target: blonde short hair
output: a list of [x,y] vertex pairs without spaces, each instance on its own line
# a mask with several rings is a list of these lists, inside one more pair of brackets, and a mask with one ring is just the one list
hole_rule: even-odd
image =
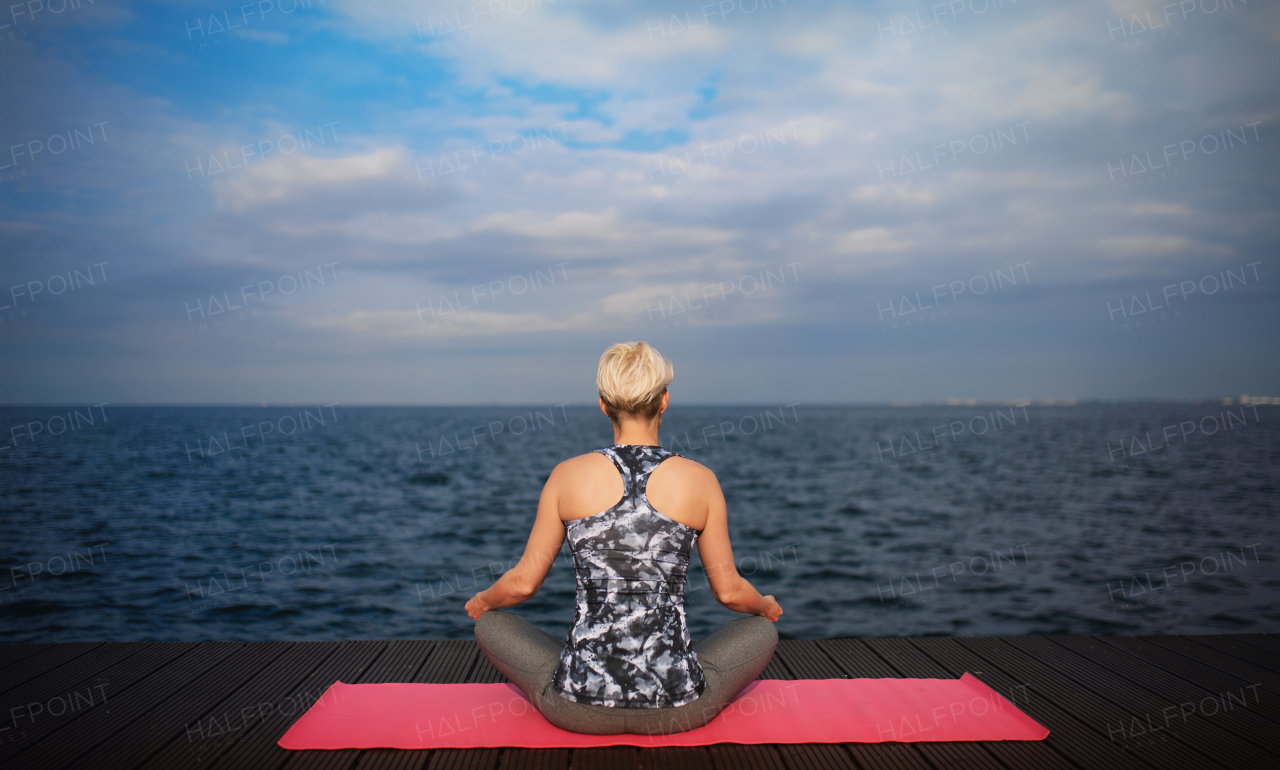
[[610,419],[617,424],[621,415],[651,420],[658,413],[662,396],[673,378],[673,365],[653,347],[642,341],[631,343],[619,343],[608,348],[600,358],[597,377],[597,387]]

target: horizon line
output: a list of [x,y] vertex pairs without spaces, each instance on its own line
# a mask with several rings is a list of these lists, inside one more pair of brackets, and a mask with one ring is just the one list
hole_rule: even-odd
[[[717,408],[774,406],[797,407],[885,407],[900,408],[923,407],[1028,406],[1055,407],[1138,404],[1155,404],[1278,405],[1280,401],[1278,397],[1208,396],[1192,398],[1152,397],[1127,397],[986,399],[964,398],[860,401],[764,402],[696,402],[675,404],[668,408]],[[598,406],[593,402],[566,402],[548,405],[544,402],[411,403],[399,402],[358,402],[352,403],[332,402],[294,402],[99,402],[103,406],[110,405],[117,408],[307,408],[343,406],[349,408],[540,408],[552,407],[593,408]],[[0,408],[57,407],[84,407],[83,402],[28,402],[24,403],[0,403]]]

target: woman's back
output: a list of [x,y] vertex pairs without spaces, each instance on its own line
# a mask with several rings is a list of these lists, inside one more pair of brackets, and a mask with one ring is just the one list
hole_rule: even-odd
[[[581,462],[569,470],[566,488],[575,490],[560,501],[561,514],[573,555],[577,587],[575,619],[552,681],[562,696],[576,702],[602,706],[633,708],[671,708],[696,700],[706,685],[688,633],[683,601],[688,565],[699,530],[656,510],[646,494],[651,474],[675,455],[657,446],[616,445],[597,452],[610,463],[616,484],[608,484],[597,462]],[[698,502],[672,498],[685,518],[696,517]],[[589,515],[573,515],[611,497],[612,505]],[[687,474],[678,469],[671,476],[673,492]]]
[[[527,695],[552,724],[577,732],[600,734],[681,732],[707,723],[765,668],[778,642],[773,622],[783,613],[772,596],[763,596],[737,572],[730,543],[725,500],[716,477],[709,469],[661,448],[658,433],[670,396],[671,364],[646,343],[614,344],[601,358],[597,376],[598,404],[613,426],[613,446],[557,464],[544,485],[525,551],[517,565],[467,603],[466,610],[477,621],[476,637],[486,657]],[[567,537],[572,548],[577,586],[574,621],[568,639],[563,643],[503,609],[520,604],[537,594]],[[687,628],[683,599],[690,557],[695,544],[715,599],[728,609],[757,616],[735,620],[699,642],[696,655]]]
[[[671,455],[652,470],[647,483],[647,497],[653,508],[665,516],[700,532],[705,528],[710,506],[715,497],[712,491],[718,489],[718,483],[710,470],[698,463],[678,455]],[[558,506],[559,519],[566,522],[599,514],[619,502],[625,492],[623,478],[616,464],[601,452],[593,452],[564,461],[557,471],[565,473],[566,478],[559,491]]]

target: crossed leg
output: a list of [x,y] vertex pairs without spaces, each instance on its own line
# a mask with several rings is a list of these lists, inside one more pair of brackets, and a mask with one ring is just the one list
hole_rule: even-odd
[[683,706],[656,709],[607,707],[573,702],[560,696],[551,683],[564,643],[511,613],[491,609],[476,624],[475,634],[481,649],[494,666],[523,691],[548,721],[557,726],[573,732],[602,735],[626,733],[655,735],[684,732],[707,724],[762,672],[772,657],[778,638],[773,624],[764,617],[754,616],[736,619],[693,646],[707,680],[703,694],[696,700]]

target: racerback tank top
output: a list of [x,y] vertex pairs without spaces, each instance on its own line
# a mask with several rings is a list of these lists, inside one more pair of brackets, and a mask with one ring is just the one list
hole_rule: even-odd
[[561,697],[580,703],[621,708],[667,708],[691,703],[702,694],[706,683],[689,635],[683,601],[688,565],[699,532],[656,512],[645,495],[648,476],[661,462],[676,454],[660,447],[619,445],[598,450],[617,465],[625,485],[622,500],[606,511],[565,523],[576,575],[576,610],[572,626],[552,681]]

